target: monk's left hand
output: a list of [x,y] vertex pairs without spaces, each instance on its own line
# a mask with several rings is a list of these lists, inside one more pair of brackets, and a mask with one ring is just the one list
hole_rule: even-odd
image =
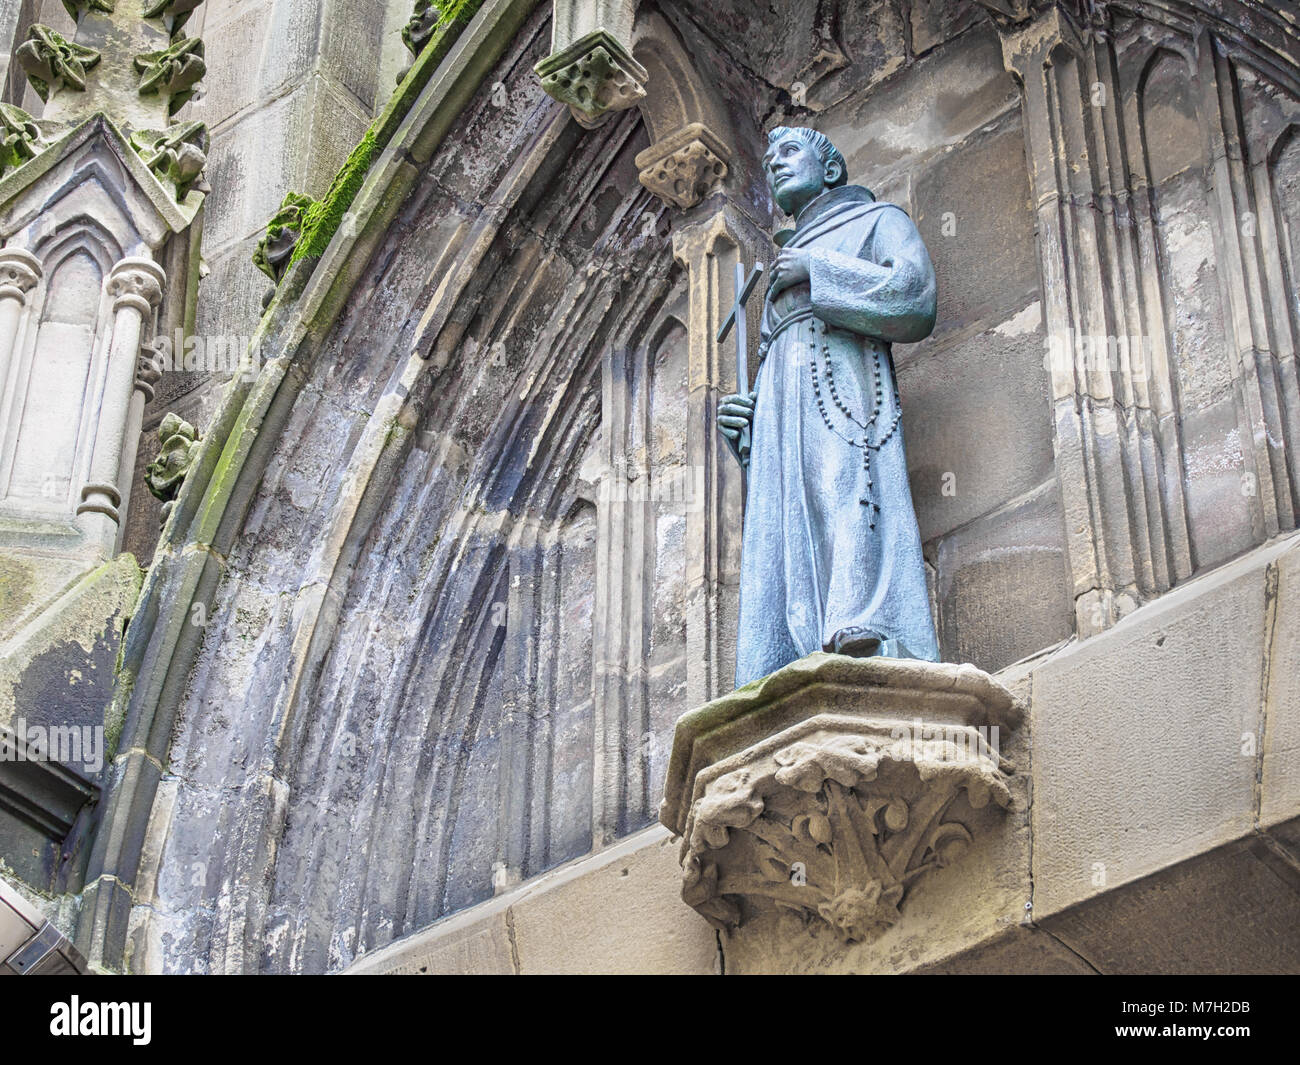
[[773,280],[771,291],[774,295],[793,285],[810,280],[809,250],[801,248],[786,248],[781,250],[777,257],[772,270]]

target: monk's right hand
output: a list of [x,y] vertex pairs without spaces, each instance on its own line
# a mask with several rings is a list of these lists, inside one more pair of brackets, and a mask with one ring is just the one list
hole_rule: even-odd
[[751,392],[747,395],[735,394],[724,396],[719,403],[717,418],[720,430],[739,459],[739,447],[742,431],[752,423],[757,396],[757,392]]

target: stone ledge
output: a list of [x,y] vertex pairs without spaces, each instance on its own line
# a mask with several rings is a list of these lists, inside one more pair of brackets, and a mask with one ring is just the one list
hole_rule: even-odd
[[715,932],[680,900],[676,843],[664,829],[652,826],[603,851],[552,870],[507,893],[452,916],[358,959],[345,972],[351,974],[657,974],[706,975],[718,972],[718,950]]

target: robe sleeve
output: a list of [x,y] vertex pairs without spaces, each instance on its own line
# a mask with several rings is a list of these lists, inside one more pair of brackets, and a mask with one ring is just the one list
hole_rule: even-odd
[[813,313],[829,325],[889,342],[915,343],[929,335],[935,325],[937,292],[934,268],[919,233],[904,211],[896,208],[884,210],[859,257],[814,247],[808,250]]

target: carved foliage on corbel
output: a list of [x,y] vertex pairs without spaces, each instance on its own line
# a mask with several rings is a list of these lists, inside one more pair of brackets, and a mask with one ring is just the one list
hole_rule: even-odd
[[56,31],[47,26],[35,23],[29,31],[29,38],[16,51],[17,60],[37,93],[44,102],[62,89],[81,92],[86,90],[86,74],[100,62],[101,54],[97,50],[69,41]]
[[169,33],[175,35],[183,26],[204,0],[156,0],[152,4],[148,5],[141,14],[145,18],[161,18]]
[[545,91],[556,100],[567,105],[576,118],[585,125],[595,124],[609,112],[633,107],[645,94],[646,70],[616,38],[603,29],[597,29],[541,61],[535,68]]
[[174,186],[177,201],[183,200],[192,188],[205,193],[210,190],[202,176],[206,162],[210,139],[206,124],[198,120],[174,125],[163,131],[143,130],[132,133],[129,142],[141,156],[147,166],[159,179]]
[[697,796],[683,843],[683,899],[717,927],[728,930],[741,922],[745,914],[770,908],[796,912],[827,925],[847,944],[872,939],[895,923],[915,881],[954,862],[970,847],[987,816],[983,811],[1012,804],[1003,762],[978,731],[965,725],[945,728],[922,742],[908,729],[813,718],[800,738],[711,780]]
[[134,68],[140,75],[139,91],[141,95],[166,94],[169,98],[169,113],[173,114],[193,96],[195,87],[206,72],[203,41],[196,37],[178,41],[163,50],[137,55],[134,60]]
[[641,184],[667,203],[683,208],[694,206],[719,189],[727,175],[731,152],[718,136],[701,123],[690,123],[637,155],[636,160]]
[[109,14],[114,12],[117,0],[62,0],[65,9],[74,22],[79,24],[81,19],[86,12],[93,11]]
[[193,426],[174,413],[167,413],[158,430],[160,449],[158,456],[145,470],[145,480],[150,493],[163,502],[160,523],[165,523],[201,445],[201,437]]
[[17,167],[35,156],[45,146],[43,136],[33,117],[21,108],[8,104],[0,103],[0,176]]
[[[291,191],[286,194],[280,207],[268,223],[265,233],[255,249],[252,258],[253,264],[278,286],[288,267],[294,250],[301,236],[305,220],[305,213],[318,202],[311,197]],[[263,303],[264,309],[274,297],[275,286],[266,293]]]

